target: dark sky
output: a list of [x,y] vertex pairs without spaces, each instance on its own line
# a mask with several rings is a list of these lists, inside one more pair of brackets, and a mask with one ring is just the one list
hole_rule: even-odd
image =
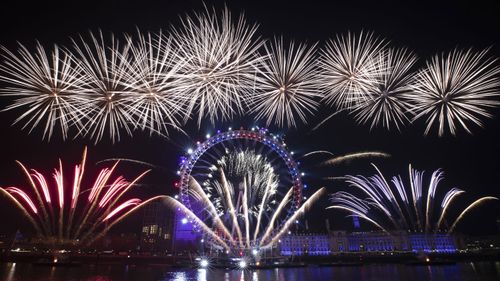
[[[419,67],[433,54],[458,47],[474,47],[480,49],[491,46],[491,56],[500,57],[500,24],[499,9],[485,1],[427,3],[420,1],[405,4],[386,1],[287,1],[253,1],[226,1],[233,12],[244,11],[249,21],[260,24],[259,33],[266,39],[278,34],[297,41],[318,42],[321,47],[324,41],[340,33],[351,31],[369,30],[391,41],[394,46],[405,46],[415,51],[420,56]],[[400,173],[406,177],[408,162],[416,168],[430,172],[438,168],[444,168],[447,177],[440,187],[443,192],[453,187],[465,189],[467,194],[457,206],[461,206],[483,195],[500,196],[498,181],[500,150],[500,110],[496,109],[494,119],[485,120],[485,129],[473,128],[473,136],[461,131],[457,137],[423,136],[424,125],[420,122],[406,127],[400,132],[388,132],[383,129],[370,130],[368,126],[356,125],[349,115],[339,115],[317,132],[308,134],[312,126],[304,126],[291,130],[270,130],[286,133],[288,145],[296,151],[304,153],[312,150],[327,149],[338,155],[350,152],[373,150],[385,151],[393,156],[389,159],[375,160],[387,177]],[[175,133],[170,140],[138,134],[113,145],[107,141],[94,145],[89,141],[79,139],[65,142],[55,139],[50,142],[41,141],[41,131],[30,134],[11,124],[19,112],[0,112],[0,186],[27,184],[14,160],[18,159],[29,166],[48,173],[56,166],[59,156],[66,163],[73,165],[78,161],[84,145],[89,144],[89,177],[98,169],[93,164],[100,160],[112,157],[132,158],[156,164],[165,168],[155,170],[143,181],[144,185],[137,194],[149,195],[173,192],[172,184],[178,158],[191,143],[220,127],[253,126],[254,121],[238,119],[213,126],[206,124],[199,130],[190,123],[186,128],[191,138]],[[0,3],[0,44],[15,49],[16,40],[28,45],[39,39],[46,47],[54,43],[66,45],[70,36],[100,29],[117,33],[134,32],[136,27],[149,31],[167,30],[170,24],[177,24],[180,15],[204,9],[202,1],[103,1],[39,1],[35,3],[7,0]],[[361,160],[328,170],[318,169],[314,160],[308,160],[302,167],[310,175],[304,179],[316,185],[327,184],[330,192],[345,188],[345,184],[319,181],[322,176],[340,176],[347,173],[370,175],[374,173],[367,160]],[[490,233],[495,231],[495,221],[500,218],[500,203],[487,204],[469,215],[458,230],[471,233]],[[9,232],[26,225],[21,223],[19,213],[13,210],[12,205],[2,198],[0,202],[0,213],[5,223],[0,223],[0,232]],[[327,204],[326,196],[312,212],[331,219],[335,228],[343,228],[346,224],[343,213],[322,210]],[[140,167],[127,163],[121,170],[130,178],[137,174]],[[137,216],[120,227],[137,233],[139,220]],[[325,108],[309,121],[313,126],[329,114]],[[207,2],[207,6],[223,8],[224,1]],[[2,108],[10,101],[2,97],[0,104]]]

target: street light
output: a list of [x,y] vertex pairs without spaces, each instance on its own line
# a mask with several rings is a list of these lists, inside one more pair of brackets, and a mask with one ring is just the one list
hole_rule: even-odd
[[200,266],[203,268],[207,268],[209,264],[208,260],[206,259],[202,259],[200,262]]

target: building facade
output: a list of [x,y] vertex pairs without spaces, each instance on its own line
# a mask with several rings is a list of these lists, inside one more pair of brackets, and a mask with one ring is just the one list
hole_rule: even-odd
[[161,202],[152,202],[145,207],[141,232],[140,247],[141,251],[164,253],[171,250],[172,246],[172,231],[173,219],[172,212]]
[[433,234],[398,232],[389,234],[382,232],[358,232],[348,233],[344,231],[332,231],[328,234],[297,234],[287,235],[281,238],[278,245],[279,253],[284,256],[300,255],[319,256],[329,255],[338,253],[349,252],[417,252],[415,253],[423,252],[428,253],[432,252],[445,253],[452,253],[457,251],[460,244],[457,237],[451,235],[438,233]]

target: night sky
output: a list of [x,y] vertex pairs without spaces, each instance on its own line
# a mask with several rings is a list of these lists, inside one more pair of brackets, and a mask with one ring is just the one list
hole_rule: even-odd
[[[417,66],[422,66],[431,55],[457,47],[482,49],[491,46],[490,56],[500,57],[500,10],[487,2],[475,1],[468,3],[425,3],[421,1],[405,4],[377,1],[362,3],[358,1],[225,1],[234,14],[243,10],[249,22],[260,24],[259,33],[264,39],[282,35],[286,38],[309,43],[319,42],[320,47],[328,39],[345,32],[367,30],[391,41],[391,46],[408,47],[421,57]],[[328,150],[337,155],[358,151],[377,150],[391,154],[392,158],[371,160],[381,168],[387,178],[400,173],[407,179],[408,164],[412,163],[416,169],[427,171],[427,180],[434,169],[444,168],[445,178],[438,189],[445,192],[454,186],[468,191],[454,206],[464,206],[482,195],[500,196],[498,179],[500,152],[500,109],[494,110],[495,119],[485,120],[485,129],[473,127],[473,136],[461,130],[456,137],[438,138],[435,129],[430,136],[423,137],[424,125],[422,121],[404,127],[401,132],[393,131],[389,132],[382,128],[370,130],[369,126],[357,125],[351,116],[341,113],[317,131],[310,133],[311,129],[332,111],[325,106],[309,120],[310,125],[301,125],[296,129],[285,130],[270,127],[270,131],[286,134],[287,145],[300,154],[315,150]],[[58,158],[62,158],[68,174],[71,166],[78,163],[84,146],[89,146],[87,179],[94,177],[98,167],[93,164],[100,160],[116,157],[137,159],[163,167],[152,172],[134,192],[140,196],[174,193],[173,183],[178,159],[191,144],[218,129],[246,127],[260,124],[248,118],[238,118],[213,125],[204,122],[199,130],[194,122],[188,123],[185,129],[189,136],[172,132],[170,140],[137,132],[133,138],[125,136],[121,142],[113,144],[106,139],[95,146],[92,141],[79,139],[63,141],[56,136],[49,142],[41,140],[42,132],[36,131],[30,134],[11,124],[20,111],[0,112],[0,187],[28,184],[14,160],[19,160],[28,166],[48,174],[56,167]],[[179,25],[179,16],[203,9],[203,2],[199,1],[88,1],[39,1],[35,3],[8,0],[1,3],[0,16],[0,44],[14,50],[17,41],[30,46],[38,39],[46,48],[52,44],[69,45],[69,37],[100,29],[118,34],[123,32],[134,33],[137,27],[144,31],[168,30],[170,24]],[[308,193],[325,184],[330,193],[347,188],[342,182],[328,182],[320,179],[326,176],[341,176],[345,174],[373,175],[375,171],[370,166],[370,160],[358,160],[328,169],[319,169],[314,158],[303,162],[302,168],[308,174],[304,180],[311,186]],[[490,203],[470,213],[458,228],[462,232],[474,234],[494,233],[496,229],[495,221],[500,218],[500,203]],[[2,197],[0,203],[0,233],[10,233],[19,228],[30,229],[28,225],[11,203]],[[343,212],[323,210],[328,204],[326,195],[311,212],[314,217],[329,218],[334,229],[351,227]],[[118,226],[119,231],[139,232],[140,213]],[[119,170],[129,178],[136,176],[144,168],[130,163],[124,163]],[[312,223],[314,231],[322,231],[322,220]],[[207,6],[224,7],[224,1],[207,2]],[[0,108],[4,108],[12,100],[0,98]]]

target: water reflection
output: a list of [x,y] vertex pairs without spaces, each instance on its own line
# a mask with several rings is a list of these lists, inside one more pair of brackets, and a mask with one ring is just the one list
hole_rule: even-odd
[[174,275],[174,279],[171,280],[173,281],[186,281],[188,280],[186,276],[186,272],[180,271],[182,272],[175,272]]
[[207,281],[207,269],[198,269],[198,274],[197,281]]
[[0,279],[9,281],[20,280],[34,281],[42,279],[59,281],[66,280],[108,281],[123,280],[149,280],[172,281],[207,281],[211,280],[232,281],[262,281],[266,280],[279,281],[295,281],[358,280],[364,281],[375,280],[399,280],[418,281],[423,280],[442,281],[475,280],[500,280],[500,262],[479,262],[477,263],[461,263],[449,265],[433,266],[412,266],[401,264],[374,264],[361,266],[329,267],[321,267],[281,268],[258,270],[191,269],[175,269],[165,266],[85,265],[78,267],[63,267],[35,266],[31,264],[15,263],[6,263],[0,264]]
[[8,263],[7,265],[8,269],[7,276],[7,280],[12,280],[14,276],[15,271],[16,263]]

